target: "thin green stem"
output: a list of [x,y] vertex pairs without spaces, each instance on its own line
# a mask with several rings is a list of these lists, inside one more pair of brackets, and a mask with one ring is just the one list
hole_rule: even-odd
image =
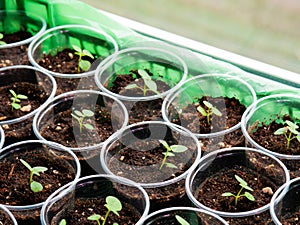
[[238,200],[240,196],[241,198],[240,194],[243,189],[243,188],[242,186],[238,193],[235,197],[235,206],[237,206]]
[[30,185],[32,183],[33,179],[33,174],[30,170],[30,177],[29,181],[30,179]]
[[[82,56],[83,55],[79,54],[79,60],[77,61],[80,62],[81,62]],[[80,67],[78,62],[78,64],[78,70],[77,68],[78,72],[80,72]]]
[[167,151],[164,156],[162,163],[160,167],[160,171],[164,165],[166,160],[168,156],[168,154],[171,149],[172,148],[167,148]]
[[107,219],[110,212],[109,208],[102,223],[102,225],[105,225]]

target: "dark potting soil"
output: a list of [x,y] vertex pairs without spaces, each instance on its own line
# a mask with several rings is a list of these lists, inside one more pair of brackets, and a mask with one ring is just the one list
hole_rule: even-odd
[[269,210],[268,210],[264,212],[256,215],[245,217],[227,218],[222,218],[230,225],[275,225],[272,220]]
[[[164,156],[163,152],[167,150],[156,140],[138,141],[128,146],[121,145],[117,146],[111,150],[112,157],[109,161],[107,166],[111,171],[112,173],[132,180],[139,183],[153,183],[165,181],[176,178],[186,171],[193,164],[194,160],[193,154],[195,154],[191,148],[184,152],[180,153],[174,153],[175,157],[167,157],[167,162],[177,166],[177,168],[169,168],[164,165],[160,170]],[[148,194],[151,202],[151,212],[162,208],[174,206],[189,206],[190,202],[185,194],[184,178],[183,179],[172,184],[161,187],[151,188],[145,188]],[[168,145],[177,144],[168,139],[168,141]],[[147,151],[138,151],[141,149],[147,149]]]
[[[268,150],[282,154],[291,155],[300,155],[300,145],[297,139],[291,140],[289,148],[287,148],[287,141],[284,135],[275,135],[274,132],[280,128],[286,126],[286,124],[280,124],[275,122],[277,121],[273,121],[268,125],[262,122],[261,126],[254,127],[252,128],[257,129],[253,132],[249,131],[249,134],[254,141]],[[288,160],[282,159],[282,160],[290,171],[291,178],[294,178],[300,176],[300,164],[299,160]],[[294,122],[289,116],[284,116],[282,121],[288,120]]]
[[71,115],[72,109],[67,110],[56,114],[53,120],[51,119],[49,123],[41,128],[40,133],[45,139],[59,143],[65,146],[74,148],[92,146],[100,143],[104,141],[111,135],[114,133],[114,129],[112,125],[111,117],[111,113],[105,107],[101,107],[98,105],[96,105],[94,111],[93,109],[94,115],[93,120],[88,118],[85,119],[85,123],[93,125],[94,129],[92,130],[87,129],[84,127],[82,128],[82,132],[80,133],[79,123]]
[[[67,224],[78,225],[86,225],[97,224],[97,222],[86,219],[93,214],[97,214],[101,215],[101,220],[100,218],[101,224],[107,212],[107,208],[104,205],[106,204],[105,199],[82,199],[78,198],[80,199],[76,199],[73,206],[68,208],[67,212],[64,212],[64,216],[59,219],[59,221],[55,218],[51,221],[51,225],[58,225],[61,219],[66,219]],[[138,220],[139,220],[141,216],[137,210],[131,205],[125,204],[121,201],[122,205],[122,209],[123,210],[119,211],[119,217],[112,212],[110,213],[105,224],[110,224],[117,223],[121,225],[135,225]]]
[[[135,97],[143,97],[144,95],[143,91],[141,89],[137,88],[129,89],[124,89],[130,84],[135,84],[139,87],[143,88],[144,86],[144,82],[137,70],[133,70],[129,71],[132,73],[128,74],[123,74],[117,75],[116,79],[113,81],[111,87],[108,87],[108,84],[104,85],[109,88],[110,91],[114,93],[126,96]],[[160,93],[164,92],[170,89],[170,86],[164,82],[160,80],[154,80],[157,86],[157,91]],[[156,93],[148,89],[145,96],[149,96],[156,95]],[[153,76],[153,73],[148,69],[144,70],[151,76]]]
[[[78,66],[79,56],[75,54],[75,51],[71,49],[65,49],[62,51],[57,53],[57,55],[53,56],[49,54],[48,55],[44,54],[43,58],[37,63],[44,68],[53,72],[64,74],[79,74],[83,72],[78,70]],[[90,77],[74,78],[65,78],[55,77],[57,84],[57,90],[56,95],[75,90],[84,89],[95,90],[99,89],[96,84],[94,80],[94,76],[88,76]],[[90,61],[91,63],[95,60],[88,57],[84,57],[81,59]]]
[[[42,105],[50,95],[39,88],[37,84],[30,83],[26,82],[15,82],[5,86],[0,87],[0,121],[13,119],[18,118],[27,114],[33,111]],[[5,145],[7,145],[18,141],[31,139],[35,139],[32,129],[32,118],[30,118],[15,124],[9,124],[1,125],[5,133]],[[22,109],[17,110],[12,108],[11,104],[12,100],[11,99],[12,95],[9,91],[10,89],[14,90],[17,94],[21,94],[26,95],[29,99],[21,100],[20,104]]]
[[[15,46],[17,47],[0,49],[0,68],[1,68],[14,65],[30,65],[30,63],[28,59],[28,43],[27,45]],[[21,41],[29,38],[32,37],[31,33],[23,31],[22,31],[11,34],[4,34],[4,36],[2,40],[8,44]]]
[[0,210],[0,222],[1,222],[0,224],[3,225],[13,225],[13,221],[11,219],[7,214],[7,213],[2,210]]
[[[239,102],[236,98],[220,97],[212,98],[214,97],[205,96],[197,100],[197,104],[189,104],[178,113],[178,109],[170,109],[171,114],[169,115],[170,121],[174,123],[185,127],[194,133],[209,134],[209,133],[222,131],[230,128],[234,126],[239,123],[243,114],[246,109],[246,107]],[[202,151],[206,153],[217,149],[224,148],[241,146],[245,146],[244,137],[242,131],[239,129],[233,132],[232,132],[220,137],[203,139],[199,139],[202,146]],[[207,111],[207,107],[203,104],[203,101],[208,101],[222,113],[222,116],[212,115],[210,119],[210,125],[207,121],[207,118],[197,111],[198,103]]]
[[[43,149],[38,149],[34,150],[14,153],[10,158],[5,158],[0,161],[0,178],[1,182],[0,189],[0,203],[6,205],[29,205],[43,202],[52,193],[57,189],[75,178],[75,172],[72,166],[64,161],[60,160],[60,157],[56,157]],[[20,158],[24,160],[32,167],[39,166],[43,166],[48,168],[48,170],[38,176],[33,177],[34,180],[40,182],[44,187],[41,192],[33,193],[30,189],[29,179],[30,171],[20,162]],[[20,224],[40,224],[39,217],[39,212],[29,212],[28,214],[19,215],[17,219]]]

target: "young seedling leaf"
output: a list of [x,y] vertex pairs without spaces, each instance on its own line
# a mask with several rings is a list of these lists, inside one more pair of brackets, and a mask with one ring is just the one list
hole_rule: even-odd
[[79,46],[73,45],[72,46],[72,47],[76,52],[81,53],[82,51],[82,50]]
[[167,142],[163,140],[159,140],[160,143],[167,149],[169,149],[169,146]]
[[90,57],[92,59],[94,59],[94,57],[89,51],[84,49],[83,51],[82,51],[84,55]]
[[213,115],[214,114],[217,116],[222,116],[222,114],[217,108],[213,107],[212,108]]
[[90,111],[92,110],[83,109],[82,112],[86,117],[90,117],[94,116],[94,112]]
[[151,76],[144,70],[140,69],[138,71],[139,75],[143,78],[141,79],[147,80],[151,80]]
[[235,175],[235,179],[239,182],[242,187],[245,186],[247,186],[247,182],[242,179],[242,178],[237,175]]
[[17,95],[13,90],[9,90],[11,94],[15,97],[17,97]]
[[84,123],[86,124],[83,124],[85,128],[89,130],[93,130],[95,128],[90,124]]
[[101,216],[97,214],[94,214],[90,216],[86,219],[91,220],[100,220]]
[[209,108],[209,109],[214,107],[213,106],[213,105],[207,101],[203,101],[203,104]]
[[25,161],[26,160],[20,159],[20,161],[28,170],[32,171],[32,167]]
[[116,197],[112,196],[108,196],[107,198],[106,196],[106,202],[105,206],[115,214],[119,216],[119,213],[118,212],[122,209],[122,205],[120,201]]
[[180,153],[185,152],[188,148],[186,146],[180,145],[173,145],[169,147],[171,148],[173,152]]
[[285,133],[286,132],[286,128],[284,127],[282,128],[280,128],[273,133],[276,135],[280,135]]
[[178,215],[175,215],[176,220],[182,225],[190,225],[190,223],[185,220],[185,219]]
[[166,166],[170,168],[177,168],[177,166],[171,163],[166,163]]
[[146,85],[151,91],[156,92],[157,92],[157,84],[152,80],[144,80],[144,81]]
[[32,181],[30,184],[30,187],[32,191],[36,193],[37,192],[39,192],[43,190],[43,188],[42,184],[36,181]]
[[222,196],[227,197],[233,196],[235,195],[229,192],[226,192],[222,194]]
[[244,194],[247,199],[251,201],[255,201],[255,200],[254,196],[250,193],[249,192],[245,192]]
[[34,175],[36,175],[40,176],[40,174],[38,173],[43,172],[44,172],[48,170],[49,169],[45,167],[41,167],[37,166],[39,167],[33,167],[32,170],[31,170]]
[[138,88],[137,84],[130,84],[126,86],[125,89],[129,89]]
[[203,107],[199,106],[197,107],[197,111],[199,111],[203,116],[207,116],[207,113]]
[[18,94],[17,97],[19,99],[24,99],[22,100],[28,99],[28,97],[24,95],[20,94]]
[[79,63],[79,67],[84,71],[88,71],[90,69],[91,65],[91,63],[89,61],[85,60],[81,60]]
[[79,110],[75,110],[74,113],[80,117],[83,117],[84,116]]
[[299,126],[292,122],[288,120],[285,121],[285,122],[288,126],[289,127],[293,130],[297,130],[295,129],[299,128]]
[[62,219],[59,224],[60,225],[67,225],[67,223],[65,219]]

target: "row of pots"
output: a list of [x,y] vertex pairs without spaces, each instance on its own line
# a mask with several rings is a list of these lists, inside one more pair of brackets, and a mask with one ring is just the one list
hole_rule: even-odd
[[[124,171],[111,171],[106,165],[108,158],[114,160],[120,168],[124,164],[125,156],[117,151],[123,151],[123,147],[132,146],[130,150],[134,150],[131,157],[141,150],[139,142],[147,139],[149,151],[159,146],[161,151],[164,146],[160,141],[165,140],[174,145],[188,145],[190,152],[188,157],[178,157],[180,161],[175,161],[171,164],[186,168],[184,172],[174,178],[168,178],[169,173],[165,174],[155,182],[134,180],[142,178],[152,178],[153,174],[147,177],[140,174],[134,176],[127,174],[131,180],[135,181],[132,186],[138,185],[138,190],[146,189],[152,194],[150,190],[155,187],[168,186],[174,181],[178,187],[186,180],[186,193],[194,205],[225,217],[236,216],[235,213],[227,213],[209,208],[195,198],[197,190],[193,190],[192,181],[206,179],[208,168],[215,172],[223,168],[218,168],[221,159],[225,159],[226,168],[232,168],[237,165],[241,166],[258,164],[260,168],[254,170],[271,175],[274,184],[273,193],[282,185],[286,185],[283,193],[286,193],[290,176],[284,164],[271,155],[285,160],[296,159],[298,157],[285,154],[277,154],[257,144],[250,135],[249,129],[276,120],[283,124],[283,118],[288,116],[296,122],[299,118],[299,96],[286,94],[267,96],[258,100],[252,87],[245,82],[233,76],[217,74],[213,75],[199,75],[186,80],[188,73],[186,64],[175,54],[166,50],[150,47],[144,47],[121,50],[107,57],[99,66],[98,60],[93,66],[97,69],[95,75],[95,82],[102,92],[81,90],[73,92],[60,93],[56,92],[56,81],[52,77],[65,79],[83,77],[92,77],[93,83],[95,74],[91,71],[77,75],[66,74],[62,76],[39,66],[35,61],[50,46],[70,46],[70,41],[74,34],[80,33],[85,28],[81,26],[79,32],[76,24],[68,27],[51,28],[29,46],[29,52],[36,52],[28,55],[30,60],[35,67],[18,66],[13,68],[9,67],[1,69],[4,84],[20,80],[38,83],[43,82],[49,82],[41,89],[46,89],[47,97],[41,108],[35,110],[18,119],[17,123],[34,116],[33,129],[36,136],[40,139],[47,139],[40,134],[41,127],[48,127],[54,121],[53,116],[61,114],[65,117],[69,117],[76,125],[76,118],[69,113],[64,115],[65,111],[83,110],[89,106],[105,108],[104,112],[110,114],[113,134],[108,139],[100,140],[100,142],[83,140],[79,127],[72,127],[77,146],[66,146],[74,152],[81,162],[81,168],[84,162],[99,173],[105,172],[110,174],[123,175],[129,169],[125,167]],[[199,124],[191,128],[189,120],[184,120],[183,112],[187,103],[194,103],[203,96],[237,98],[247,109],[240,120],[231,128],[203,134]],[[131,70],[146,69],[154,68],[154,72],[160,74],[156,79],[168,83],[172,88],[155,93],[148,96],[141,95],[132,97],[119,93],[115,93],[108,89],[107,83],[112,83],[115,79],[117,74],[128,74]],[[136,125],[136,120],[127,126],[134,105],[141,101],[148,102],[163,98],[162,109],[162,118],[169,122],[143,122]],[[240,129],[249,147],[255,147],[264,151],[243,148],[219,150],[224,145],[220,144],[225,136]],[[41,215],[45,215],[47,207],[53,207],[59,215],[63,215],[60,203],[56,193],[47,200],[51,206],[45,205]],[[246,213],[237,213],[237,216],[250,216],[267,210],[270,203]],[[206,147],[207,151],[203,152],[204,157],[200,158],[201,154],[198,140],[207,139],[212,140]],[[59,190],[66,194],[74,195],[71,187],[77,183],[71,183],[65,187],[69,191]],[[93,40],[97,39],[99,33],[93,29],[88,28],[87,34],[92,33]],[[64,127],[55,124],[54,130],[58,130],[58,136],[62,134]],[[23,70],[30,71],[26,75],[13,76],[17,71]],[[83,87],[90,86],[90,80],[79,79]],[[81,43],[79,38],[75,38],[75,42],[82,47],[90,44],[85,42]],[[2,119],[1,125],[8,126],[14,122]],[[156,162],[153,167],[149,166],[152,172],[161,170],[155,166],[161,164]],[[83,182],[87,179],[97,179],[102,176],[84,177],[79,182]],[[42,222],[50,220],[57,214],[52,212],[51,218],[42,218]],[[89,122],[96,128],[95,116]],[[169,124],[178,120],[183,121],[179,125]],[[144,199],[146,193],[142,191],[139,200]],[[171,138],[166,139],[166,133],[172,133]],[[6,151],[13,146],[6,146],[2,151]],[[56,39],[62,34],[67,34],[63,38]],[[225,105],[224,98],[218,105]],[[144,200],[144,208],[147,212],[147,205]],[[202,150],[206,142],[201,141]],[[103,167],[99,167],[99,156]],[[118,45],[113,45],[116,52]],[[139,212],[145,217],[147,213]],[[193,109],[197,114],[197,107]],[[93,137],[99,141],[97,135]],[[114,195],[118,187],[113,190]],[[223,222],[221,218],[217,217],[219,221]],[[59,222],[60,216],[55,220]],[[113,149],[110,154],[108,149]],[[1,143],[5,139],[1,137]],[[108,37],[100,32],[102,36]],[[45,39],[47,44],[43,45]]]

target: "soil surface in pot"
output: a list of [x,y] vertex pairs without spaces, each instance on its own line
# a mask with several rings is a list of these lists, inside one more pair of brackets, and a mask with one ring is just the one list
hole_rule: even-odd
[[[33,111],[42,105],[46,101],[49,96],[49,94],[40,89],[38,84],[35,84],[27,82],[17,82],[4,86],[0,87],[0,121],[15,119],[25,115]],[[31,139],[36,139],[33,133],[32,128],[32,118],[29,118],[18,123],[12,124],[8,124],[2,125],[3,129],[5,133],[5,145],[7,145],[18,141]],[[12,102],[11,97],[13,97],[9,90],[14,90],[16,94],[27,95],[28,99],[21,100],[20,104],[21,106],[20,110],[13,109],[11,104]]]
[[[47,197],[57,189],[65,184],[74,180],[76,171],[74,169],[70,164],[65,162],[61,157],[56,157],[52,154],[44,149],[39,149],[37,146],[37,149],[29,151],[17,152],[13,153],[10,157],[3,158],[0,162],[0,178],[1,182],[0,193],[0,203],[6,205],[29,205],[44,202],[47,198]],[[33,180],[40,182],[43,186],[43,190],[41,192],[33,193],[30,188],[29,180],[30,172],[20,161],[21,159],[25,160],[31,167],[40,166],[48,167],[48,170],[38,176],[33,176]],[[20,214],[17,219],[20,224],[40,224],[39,217],[39,212],[36,213],[28,211],[28,213]],[[38,212],[41,209],[37,209]]]
[[[217,173],[212,174],[212,176],[209,176],[203,181],[199,187],[198,193],[195,197],[199,202],[212,209],[225,212],[241,212],[253,210],[261,207],[269,203],[272,197],[273,193],[277,190],[278,186],[270,178],[263,176],[258,172],[249,168],[242,166],[235,166],[232,168],[225,168],[221,170]],[[254,190],[249,192],[254,196],[255,200],[253,201],[248,200],[244,195],[238,199],[237,206],[235,203],[235,197],[232,196],[228,197],[222,196],[223,193],[228,192],[232,193],[236,195],[241,188],[238,181],[235,179],[234,175],[237,175],[247,182],[248,186]],[[268,170],[272,170],[272,164]],[[244,193],[246,189],[242,189],[242,193]]]
[[[172,105],[169,110],[170,114],[169,117],[171,122],[185,127],[194,133],[208,134],[223,131],[237,125],[240,121],[243,114],[246,109],[246,107],[239,102],[236,98],[220,97],[215,98],[208,96],[204,96],[201,98],[196,100],[194,104],[188,104],[187,106],[180,110],[171,107],[177,107]],[[243,141],[245,140],[241,130],[239,129],[227,134],[220,137],[202,139],[198,138],[201,144],[202,150],[205,153],[222,148],[235,147],[240,146],[244,146],[245,142]],[[221,116],[217,116],[213,114],[210,118],[210,123],[207,122],[207,117],[203,115],[197,111],[197,107],[199,106],[203,107],[207,112],[208,108],[204,105],[203,101],[207,101],[210,103],[220,111],[222,115]],[[178,111],[182,111],[179,114]]]
[[1,210],[0,211],[0,224],[3,225],[13,225],[13,221],[11,219],[7,214],[5,211]]
[[[300,155],[300,145],[299,141],[295,138],[296,139],[291,140],[289,148],[287,148],[287,138],[283,135],[275,135],[274,132],[280,128],[288,125],[284,124],[280,124],[275,121],[270,122],[272,123],[268,124],[263,123],[257,126],[253,126],[249,131],[250,137],[258,144],[271,151],[282,154],[291,155]],[[282,160],[290,171],[291,178],[294,178],[300,176],[300,160],[288,160],[282,159]],[[284,116],[283,121],[288,120],[294,122],[289,116]],[[255,129],[255,131],[251,132],[252,129]]]
[[[109,154],[112,154],[112,158],[108,162],[108,167],[112,173],[132,180],[139,183],[154,183],[161,182],[173,179],[184,173],[193,163],[195,159],[195,152],[191,146],[186,152],[177,153],[172,157],[167,157],[166,162],[174,165],[178,168],[171,168],[166,166],[166,163],[161,167],[164,157],[163,153],[167,151],[162,144],[160,144],[158,140],[151,140],[147,141],[137,141],[129,146],[119,145],[111,149]],[[190,202],[185,195],[184,179],[162,187],[146,188],[148,194],[151,202],[151,212],[165,207],[184,205],[189,206]],[[177,144],[174,140],[171,139],[167,141],[169,145]],[[141,149],[146,149],[145,151],[141,151]]]
[[[63,74],[79,74],[84,72],[82,70],[78,71],[78,67],[79,57],[74,50],[70,49],[65,49],[62,51],[57,53],[57,55],[53,56],[49,53],[48,55],[44,54],[42,59],[37,62],[40,66],[50,71]],[[65,78],[55,77],[57,84],[57,90],[56,95],[75,90],[84,89],[97,90],[99,89],[96,84],[94,80],[94,76],[88,76],[90,77],[74,78]],[[96,60],[85,56],[81,59],[87,60],[91,63]]]
[[[104,205],[106,204],[105,199],[82,199],[78,198],[80,199],[76,199],[73,206],[68,208],[66,212],[64,212],[64,216],[59,219],[66,219],[67,224],[78,225],[86,225],[97,224],[97,222],[86,219],[93,214],[97,214],[101,215],[100,223],[102,223],[107,212],[107,208]],[[107,219],[106,224],[110,224],[117,223],[121,225],[135,225],[138,220],[139,220],[141,216],[137,210],[131,205],[125,204],[121,200],[122,208],[119,212],[119,217],[112,212],[111,211]],[[51,225],[56,225],[60,222],[55,218],[51,221]]]
[[41,136],[48,140],[56,142],[61,144],[65,146],[74,148],[92,146],[100,143],[106,140],[109,136],[113,134],[114,130],[111,119],[111,114],[109,110],[105,107],[100,107],[99,105],[95,105],[94,113],[94,117],[92,119],[88,118],[85,119],[84,122],[92,125],[94,129],[90,130],[84,127],[82,129],[82,133],[80,130],[79,123],[72,117],[71,113],[73,113],[72,109],[60,112],[54,115],[54,120],[52,117],[49,122],[41,127],[40,132]]
[[269,210],[268,210],[264,212],[256,215],[245,217],[226,218],[224,217],[223,219],[230,225],[275,225],[272,220]]
[[[22,46],[17,46],[12,48],[8,48],[0,49],[0,68],[15,65],[30,65],[30,63],[28,57],[28,45],[20,45]],[[11,34],[4,34],[4,36],[2,40],[8,44],[21,41],[29,38],[32,37],[31,33],[25,31],[22,31]]]

